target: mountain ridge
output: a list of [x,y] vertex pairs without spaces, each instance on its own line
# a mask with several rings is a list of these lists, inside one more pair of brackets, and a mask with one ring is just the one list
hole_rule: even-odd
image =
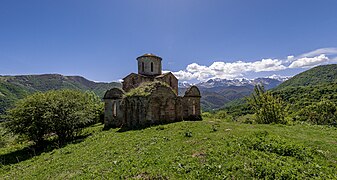
[[327,84],[332,83],[337,83],[337,64],[331,64],[327,65],[323,65],[315,67],[303,72],[296,75],[291,78],[278,86],[276,89],[278,90],[283,89],[287,87],[311,86],[319,85],[325,83]]
[[15,101],[35,92],[44,92],[49,90],[68,89],[73,89],[83,91],[92,91],[96,93],[99,97],[103,97],[104,93],[109,89],[113,87],[121,87],[121,84],[116,82],[107,83],[91,81],[83,77],[79,76],[66,76],[59,74],[42,74],[40,75],[27,75],[5,76],[0,76],[0,114],[3,114]]

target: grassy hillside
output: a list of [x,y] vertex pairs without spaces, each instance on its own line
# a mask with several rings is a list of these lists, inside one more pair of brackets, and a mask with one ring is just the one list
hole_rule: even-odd
[[116,82],[108,83],[98,83],[91,81],[79,76],[64,76],[57,74],[46,74],[44,75],[34,75],[12,76],[0,76],[0,114],[1,114],[17,100],[22,98],[29,94],[40,91],[43,92],[50,90],[65,89],[74,89],[84,91],[91,91],[95,92],[98,96],[103,97],[105,91],[113,87],[121,87],[120,83],[114,83]]
[[252,125],[229,122],[213,119],[208,119],[200,122],[181,122],[172,124],[156,126],[140,130],[120,132],[116,128],[108,131],[101,131],[102,125],[95,126],[86,130],[93,134],[83,140],[79,140],[62,148],[42,152],[34,151],[29,148],[29,143],[17,144],[8,142],[6,146],[0,149],[0,179],[92,179],[96,178],[101,179],[222,179],[230,178],[235,179],[259,178],[280,179],[289,179],[293,178],[304,179],[312,178],[337,179],[337,157],[337,129],[321,126],[297,125],[293,126],[273,125]]
[[275,89],[279,90],[288,87],[309,86],[314,86],[318,85],[325,84],[337,83],[337,64],[333,64],[329,65],[324,65],[316,67],[301,73],[284,82]]

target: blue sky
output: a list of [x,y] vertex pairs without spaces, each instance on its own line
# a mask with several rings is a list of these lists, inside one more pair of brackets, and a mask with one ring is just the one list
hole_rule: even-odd
[[145,53],[153,53],[162,57],[164,70],[172,71],[182,80],[197,81],[212,78],[231,78],[244,77],[249,78],[269,76],[274,74],[284,76],[293,75],[316,65],[333,63],[337,63],[337,0],[223,0],[103,0],[43,0],[37,1],[1,0],[0,5],[0,74],[6,75],[54,73],[69,75],[80,75],[94,81],[115,81],[122,78],[131,72],[136,72],[136,57]]

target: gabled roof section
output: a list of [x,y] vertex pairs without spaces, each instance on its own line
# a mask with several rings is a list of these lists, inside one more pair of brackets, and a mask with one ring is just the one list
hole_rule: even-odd
[[201,94],[197,86],[191,86],[185,93],[184,97],[201,97]]
[[103,99],[121,99],[123,97],[124,91],[118,88],[113,88],[109,90],[108,90],[105,94]]
[[134,73],[130,73],[130,74],[123,78],[123,80],[129,78],[133,76],[139,76],[139,74]]
[[162,78],[166,76],[171,76],[178,80],[172,72],[168,72],[163,74],[162,74],[155,77],[156,78]]

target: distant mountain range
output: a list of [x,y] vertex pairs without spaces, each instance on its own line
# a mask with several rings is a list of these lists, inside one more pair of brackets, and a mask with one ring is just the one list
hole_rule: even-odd
[[99,83],[91,81],[79,76],[65,76],[57,74],[46,74],[42,75],[31,75],[9,76],[0,76],[0,115],[17,100],[35,92],[44,92],[49,90],[64,89],[74,89],[84,91],[91,91],[95,92],[98,96],[103,97],[104,93],[109,89],[113,87],[121,87],[121,84],[116,82],[108,83]]
[[[203,111],[218,109],[231,104],[242,98],[251,94],[256,84],[263,84],[266,89],[272,89],[282,94],[289,94],[287,97],[297,92],[294,88],[306,86],[310,86],[315,87],[324,84],[331,84],[335,86],[337,83],[337,67],[336,63],[331,65],[319,66],[299,74],[292,78],[273,76],[265,78],[247,79],[242,78],[230,80],[226,79],[211,79],[205,82],[194,84],[200,89],[202,96],[201,102]],[[0,76],[0,115],[17,100],[35,92],[44,92],[49,90],[62,89],[75,89],[83,91],[94,91],[98,96],[102,97],[107,90],[113,87],[121,87],[121,83],[116,82],[108,83],[100,83],[91,81],[79,76],[65,76],[57,74],[45,74],[43,75],[33,75],[11,76]],[[179,82],[179,94],[183,95],[187,88],[193,85],[186,82]]]
[[[266,89],[274,88],[283,82],[289,79],[289,77],[277,77],[272,77],[265,78],[247,79],[242,78],[230,80],[226,79],[211,79],[205,82],[197,83],[199,84],[194,84],[200,89],[202,96],[201,102],[203,110],[206,111],[220,108],[224,106],[228,103],[238,99],[242,98],[251,94],[253,90],[255,85],[260,84],[264,85]],[[186,82],[179,82],[179,94],[183,95],[187,88],[193,85]]]
[[[3,114],[6,109],[12,105],[15,101],[35,92],[44,92],[49,90],[64,89],[74,89],[84,91],[94,91],[98,96],[102,97],[107,90],[113,87],[121,87],[121,84],[117,82],[107,83],[100,83],[91,81],[79,76],[65,76],[58,74],[44,74],[42,75],[31,75],[9,76],[0,76],[0,114]],[[220,108],[231,101],[250,95],[255,84],[263,84],[268,89],[275,87],[284,81],[286,79],[264,78],[258,78],[253,80],[243,79],[236,79],[232,80],[222,79],[213,79],[196,84],[200,88],[202,95],[201,101],[203,110],[208,110]],[[186,89],[192,85],[185,82],[179,82],[179,93],[183,94]]]
[[[215,79],[211,79],[205,82],[201,82],[196,84],[192,84],[197,86],[200,88],[209,88],[220,87],[239,86],[250,86],[248,85],[254,86],[258,84],[262,84],[268,89],[274,88],[283,82],[291,78],[289,77],[285,77],[274,76],[270,77],[262,78],[250,79],[240,78],[229,80],[231,79],[221,79],[217,78]],[[191,86],[193,85],[187,82],[179,82],[179,88],[187,88]]]

